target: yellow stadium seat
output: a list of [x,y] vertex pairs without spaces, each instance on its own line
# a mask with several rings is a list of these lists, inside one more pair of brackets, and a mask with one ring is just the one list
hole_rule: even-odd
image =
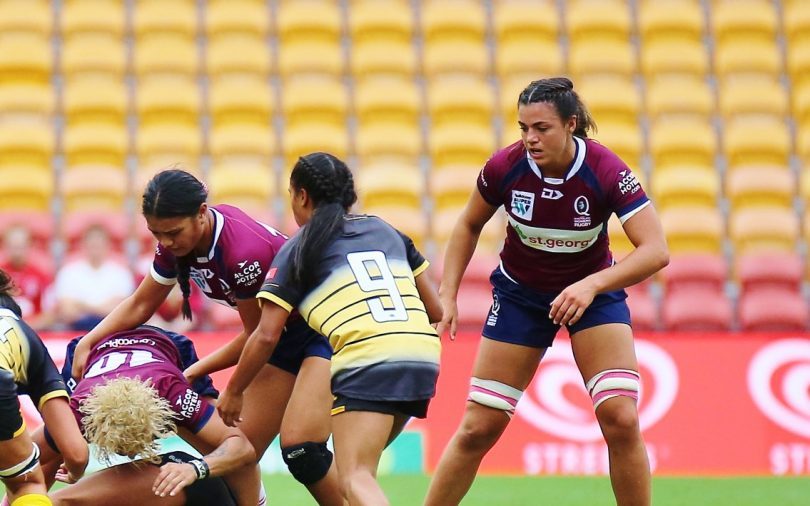
[[615,214],[611,214],[608,220],[608,230],[609,247],[615,258],[621,258],[632,252],[635,247],[627,236],[619,219]]
[[661,211],[660,217],[671,254],[692,253],[711,253],[718,254],[722,252],[724,234],[723,219],[721,213],[716,206],[677,206]]
[[792,100],[793,101],[792,108],[793,116],[798,124],[810,124],[810,81],[794,86]]
[[126,126],[122,124],[85,122],[67,126],[65,130],[63,141],[63,145],[66,163],[69,167],[87,165],[114,167],[125,170],[125,165],[128,143]]
[[344,55],[339,42],[317,41],[303,41],[292,43],[283,43],[279,46],[278,63],[278,71],[283,79],[295,78],[307,74],[340,77],[344,71]]
[[425,41],[428,46],[438,43],[452,41],[465,41],[477,43],[484,43],[486,28],[486,14],[482,3],[471,0],[433,0],[423,3],[421,13],[421,26]]
[[214,124],[221,125],[232,123],[253,123],[262,125],[271,123],[274,108],[274,99],[271,87],[264,79],[258,77],[239,76],[234,77],[211,79],[208,94],[208,109]]
[[638,124],[600,122],[599,118],[596,118],[598,129],[596,133],[590,135],[607,147],[623,160],[629,167],[638,169],[641,165],[641,157],[643,150],[643,140],[641,131]]
[[734,119],[725,123],[723,145],[729,165],[736,166],[747,164],[759,164],[783,166],[788,166],[791,149],[790,133],[786,123],[782,118],[763,116],[748,116]]
[[425,192],[425,187],[422,174],[418,166],[400,165],[383,165],[378,167],[370,166],[365,167],[356,175],[356,184],[360,192],[360,197],[363,208],[376,208],[388,206],[409,207],[422,210],[422,197]]
[[794,2],[783,2],[783,14],[782,18],[784,30],[788,46],[796,45],[801,43],[810,41],[810,4],[803,1],[796,1]]
[[73,125],[86,122],[93,123],[110,123],[122,126],[126,123],[128,107],[128,96],[126,86],[122,80],[91,78],[77,78],[67,82],[64,87],[63,100],[63,106],[67,125]]
[[778,76],[782,70],[780,52],[775,41],[748,41],[743,39],[730,42],[717,46],[714,52],[715,71],[718,76],[723,79],[735,74],[763,74],[767,76]]
[[452,166],[430,171],[428,177],[428,187],[434,203],[434,210],[439,211],[450,208],[455,209],[463,208],[470,198],[473,191],[477,191],[476,186],[477,176],[482,166]]
[[167,78],[158,76],[144,78],[140,80],[135,90],[135,111],[138,116],[139,124],[143,126],[160,123],[179,123],[197,126],[199,119],[201,104],[201,93],[196,81],[182,78]]
[[159,36],[168,34],[185,38],[191,41],[196,37],[197,29],[197,17],[196,2],[192,0],[136,0],[132,17],[133,31],[139,43],[146,37]]
[[425,76],[429,79],[433,79],[439,76],[455,74],[467,74],[482,77],[486,77],[489,71],[489,55],[486,45],[483,41],[472,41],[461,39],[438,41],[425,45],[422,57],[422,66]]
[[775,77],[769,78],[747,79],[743,78],[731,79],[720,84],[718,95],[719,99],[718,104],[721,115],[728,119],[739,115],[762,114],[784,117],[788,112],[788,97],[784,88]]
[[719,173],[699,167],[671,167],[664,170],[654,170],[652,174],[652,194],[657,209],[662,210],[683,205],[711,207],[718,205],[718,198],[721,192]]
[[144,39],[135,40],[133,69],[137,75],[154,74],[165,74],[195,77],[199,70],[197,47],[194,40],[182,36],[172,35],[152,35]]
[[315,124],[328,124],[345,128],[347,115],[349,106],[347,90],[343,83],[337,79],[323,78],[302,78],[283,82],[281,108],[287,126],[294,126],[302,123]]
[[411,80],[389,79],[369,79],[356,84],[354,91],[354,110],[360,124],[372,124],[376,122],[396,122],[410,124],[418,127],[421,113],[421,95],[415,83]]
[[795,178],[788,167],[754,166],[749,165],[744,167],[739,167],[729,171],[726,176],[726,194],[732,210],[755,206],[774,206],[788,208],[792,208],[796,184]]
[[685,39],[681,40],[657,39],[653,42],[641,44],[641,55],[640,59],[642,72],[648,77],[656,77],[666,74],[690,74],[701,77],[707,73],[709,66],[709,56],[705,45],[702,41]]
[[36,83],[20,83],[18,84],[12,84],[0,85],[0,116],[5,116],[9,114],[27,114],[43,116],[49,116],[54,113],[56,98],[56,92],[50,84]]
[[50,82],[53,63],[53,55],[49,39],[39,35],[22,33],[24,34],[7,34],[0,38],[0,85],[18,82],[25,82],[46,84]]
[[206,72],[212,76],[220,76],[226,74],[253,74],[265,77],[270,75],[272,61],[270,48],[265,39],[253,35],[227,34],[209,40],[206,50]]
[[495,136],[492,128],[480,125],[460,124],[449,124],[439,127],[432,128],[428,135],[429,152],[433,163],[434,168],[452,165],[483,165],[491,156],[495,150]]
[[9,211],[20,211],[25,210],[46,211],[50,210],[54,194],[53,172],[49,170],[42,170],[21,165],[0,168],[0,179],[3,183],[0,187],[0,210]]
[[127,195],[127,173],[115,167],[86,166],[78,168],[72,168],[64,173],[62,184],[62,192],[65,210],[69,212],[89,210],[98,211],[119,211],[124,208]]
[[708,121],[714,109],[714,98],[708,83],[701,77],[690,75],[683,75],[647,80],[646,106],[647,114],[656,120],[659,116],[674,115],[691,115],[703,117]]
[[498,91],[500,112],[503,119],[505,129],[514,130],[514,133],[518,133],[517,116],[518,103],[519,95],[530,85],[532,81],[540,78],[536,75],[526,76],[514,76],[508,79],[503,79],[500,83]]
[[211,200],[218,202],[227,202],[240,208],[247,212],[256,211],[266,211],[270,208],[272,199],[277,195],[277,187],[275,173],[265,165],[237,164],[217,164],[212,167],[208,180],[211,192]]
[[427,107],[433,127],[451,123],[463,123],[490,126],[495,108],[495,96],[493,90],[486,80],[472,78],[447,78],[428,83],[427,94]]
[[349,151],[349,141],[347,129],[342,125],[313,121],[315,122],[300,122],[293,126],[285,127],[282,137],[282,148],[284,156],[284,169],[287,178],[298,158],[307,154],[320,151],[330,153],[345,161]]
[[422,152],[422,138],[419,123],[386,122],[385,120],[367,124],[359,123],[355,138],[356,155],[365,163],[375,162],[382,160],[395,159],[417,161]]
[[607,40],[621,41],[625,42],[629,40],[632,22],[627,2],[619,0],[602,0],[598,2],[580,0],[569,4],[566,9],[567,32],[573,44],[577,44],[590,40],[596,42]]
[[583,79],[575,84],[575,90],[597,122],[603,122],[612,124],[619,123],[626,123],[630,125],[637,125],[641,106],[641,96],[634,82],[626,77],[616,76]]
[[0,5],[0,32],[5,36],[16,32],[40,36],[46,38],[50,37],[53,29],[53,15],[50,2],[46,0],[1,0]]
[[[502,210],[499,210],[485,225],[481,232],[476,249],[476,254],[493,254],[498,252],[501,248],[506,234],[505,229],[505,219]],[[463,210],[463,206],[456,208],[446,208],[433,213],[431,217],[432,235],[433,240],[437,243],[437,249],[444,254],[448,240]]]
[[710,17],[712,24],[715,39],[720,46],[724,45],[729,42],[742,40],[748,42],[764,41],[766,42],[775,40],[778,27],[777,15],[773,0],[737,0],[733,2],[721,2],[714,5]]
[[166,166],[176,164],[187,166],[196,166],[200,157],[202,144],[201,133],[199,128],[183,124],[176,124],[162,123],[143,127],[138,129],[135,141],[136,152],[140,166]]
[[580,42],[572,42],[570,52],[568,67],[570,72],[576,78],[590,74],[615,74],[629,76],[635,72],[636,66],[632,44],[627,40],[618,40],[610,39],[602,40],[586,39]]
[[714,159],[717,146],[716,135],[710,123],[704,120],[685,118],[661,119],[653,124],[650,133],[650,153],[657,171],[659,168],[682,165],[705,166],[714,166]]
[[113,38],[105,34],[92,33],[79,35],[78,33],[62,43],[62,52],[60,62],[62,71],[67,79],[84,78],[92,74],[99,74],[111,79],[122,79],[127,69],[127,52],[124,40]]
[[276,24],[281,48],[285,45],[306,42],[320,42],[335,45],[339,44],[342,28],[341,14],[337,3],[324,0],[312,0],[300,2],[281,2],[278,7]]
[[411,44],[414,30],[414,18],[409,2],[381,2],[374,0],[368,0],[352,5],[348,10],[348,31],[354,47],[369,46],[385,42],[391,42],[396,44]]
[[82,36],[90,33],[103,34],[115,39],[122,40],[124,36],[126,15],[124,2],[111,0],[71,0],[62,3],[62,10],[59,17],[62,39],[69,39],[75,36]]
[[205,30],[209,41],[222,35],[239,34],[262,38],[266,37],[270,31],[270,12],[266,1],[260,0],[208,0],[205,10]]
[[730,213],[729,220],[729,235],[737,255],[766,250],[787,251],[795,251],[800,233],[800,223],[796,212],[793,208],[773,207],[744,207]]
[[509,78],[517,74],[530,74],[537,78],[559,75],[563,68],[563,63],[560,45],[556,42],[550,42],[543,40],[535,42],[524,39],[510,39],[510,42],[500,43],[495,47],[495,68],[498,76]]
[[395,40],[382,39],[381,41],[369,41],[353,46],[350,57],[351,72],[356,80],[362,80],[382,76],[393,76],[405,79],[412,79],[417,73],[417,61],[416,52],[412,43]]
[[701,9],[700,3],[693,0],[657,0],[640,2],[638,16],[638,29],[641,36],[642,45],[650,44],[660,40],[681,41],[685,40],[701,42],[702,38],[704,19],[704,15]]
[[512,1],[494,2],[493,32],[498,46],[519,42],[556,44],[559,30],[558,19],[555,2],[550,1],[522,0]]
[[794,86],[798,86],[806,84],[810,81],[810,39],[801,39],[795,43],[787,46],[787,60],[786,65]]
[[797,136],[797,153],[805,163],[810,163],[810,124],[805,124],[800,127]]
[[423,212],[421,208],[409,206],[405,206],[383,205],[385,206],[363,207],[361,211],[362,213],[380,217],[392,226],[412,239],[417,248],[424,251],[424,247],[428,234],[428,226]]
[[209,150],[214,160],[219,161],[237,158],[248,158],[262,160],[268,163],[275,151],[275,135],[269,123],[265,125],[248,123],[244,124],[230,123],[222,126],[215,126],[210,129]]
[[7,122],[0,125],[0,167],[4,168],[23,167],[39,167],[50,171],[51,165],[51,158],[54,152],[55,142],[53,129],[51,123],[44,122]]

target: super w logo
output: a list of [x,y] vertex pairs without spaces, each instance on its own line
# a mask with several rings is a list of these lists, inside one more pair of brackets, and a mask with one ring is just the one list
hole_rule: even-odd
[[534,193],[513,190],[512,192],[511,213],[516,217],[526,220],[531,220],[532,218],[534,199],[535,197]]

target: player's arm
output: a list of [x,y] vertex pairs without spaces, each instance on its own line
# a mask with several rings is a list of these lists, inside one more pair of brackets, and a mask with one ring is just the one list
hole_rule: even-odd
[[417,275],[415,279],[417,289],[420,297],[426,309],[429,320],[432,324],[441,321],[443,312],[441,303],[435,285],[426,270]]
[[155,312],[171,291],[173,284],[161,284],[148,274],[136,289],[134,293],[122,301],[94,328],[79,341],[75,351],[72,370],[72,376],[77,379],[82,377],[87,358],[92,347],[105,337],[118,331],[133,328],[146,322]]
[[[180,435],[202,449],[214,448],[200,459],[185,464],[169,463],[162,466],[153,486],[154,493],[159,496],[176,495],[185,487],[199,479],[228,475],[237,472],[255,474],[254,466],[256,461],[255,451],[246,436],[238,429],[226,426],[214,412],[203,427],[194,434],[184,427],[179,429]],[[246,485],[253,485],[249,487],[237,487],[236,491],[240,504],[256,504],[258,500],[258,480],[252,483],[248,479]],[[252,498],[252,502],[245,500],[246,496]],[[235,482],[244,483],[243,479]]]
[[237,307],[244,329],[233,339],[209,355],[201,359],[190,366],[184,371],[184,376],[191,382],[205,375],[234,366],[238,361],[247,340],[257,326],[261,316],[261,311],[256,297],[246,299],[236,299]]
[[262,304],[260,321],[244,346],[235,371],[220,398],[217,405],[218,412],[226,425],[235,426],[242,409],[243,392],[272,354],[278,342],[290,312],[291,308],[283,307],[272,299]]
[[497,207],[488,203],[476,187],[473,191],[452,232],[446,247],[442,278],[439,290],[439,296],[443,309],[442,319],[436,328],[440,336],[448,329],[453,339],[456,333],[458,309],[456,300],[462,277],[475,250],[481,231],[497,210]]
[[[61,455],[67,475],[71,482],[76,481],[83,476],[89,460],[89,453],[88,446],[79,428],[66,397],[56,397],[45,401],[40,410],[46,428],[51,441]],[[42,455],[47,454],[41,444]],[[50,442],[46,446],[51,449]],[[44,430],[41,438],[44,440]]]

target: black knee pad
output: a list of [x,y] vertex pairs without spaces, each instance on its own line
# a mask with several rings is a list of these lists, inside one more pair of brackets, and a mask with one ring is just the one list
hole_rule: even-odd
[[315,483],[323,478],[327,473],[331,465],[333,457],[332,453],[327,447],[325,442],[318,443],[312,442],[307,442],[300,444],[281,448],[283,459],[294,478],[301,483],[305,485],[309,485]]

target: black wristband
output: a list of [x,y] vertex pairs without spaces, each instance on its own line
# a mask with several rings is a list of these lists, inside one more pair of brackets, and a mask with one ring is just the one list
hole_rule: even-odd
[[197,480],[206,479],[209,475],[210,470],[208,464],[202,459],[196,459],[188,462],[190,464],[194,467],[197,476]]

